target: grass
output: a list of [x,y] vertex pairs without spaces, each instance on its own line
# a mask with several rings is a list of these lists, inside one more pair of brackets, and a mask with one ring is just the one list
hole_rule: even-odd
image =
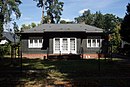
[[[15,86],[22,83],[20,82],[22,81],[24,85],[28,83],[29,84],[37,85],[36,83],[43,84],[41,85],[49,84],[53,84],[55,80],[56,81],[71,81],[71,84],[75,85],[73,86],[76,87],[97,87],[102,86],[121,87],[129,87],[130,85],[129,80],[130,82],[130,66],[129,62],[124,62],[123,60],[115,59],[111,62],[107,60],[106,62],[102,58],[100,61],[100,71],[99,68],[99,61],[97,60],[67,60],[51,61],[36,59],[24,59],[23,57],[22,64],[22,72],[21,74],[20,60],[18,59],[13,59],[13,61],[11,64],[11,59],[9,58],[4,58],[0,64],[0,70],[1,68],[0,75],[0,80],[1,82],[8,81],[17,81],[17,85],[16,83]],[[5,83],[0,83],[0,85],[3,85]]]

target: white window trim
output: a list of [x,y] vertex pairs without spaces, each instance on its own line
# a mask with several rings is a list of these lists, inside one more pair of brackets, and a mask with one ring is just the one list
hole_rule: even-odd
[[[53,52],[58,53],[60,53],[56,51],[55,48],[55,39],[59,39],[60,40],[60,44],[61,42],[60,38],[53,38]],[[60,47],[61,47],[61,46],[60,45]]]
[[[94,39],[90,38],[88,38],[87,41],[87,48],[100,48],[102,44],[102,39],[101,38],[97,39],[92,38]],[[96,46],[93,46],[92,40],[96,40]],[[88,40],[92,41],[91,42],[91,44],[90,45],[92,46],[89,46],[88,44]],[[99,41],[100,43],[99,42],[100,46],[97,45],[97,40],[101,40]]]
[[[61,53],[65,54],[64,53],[67,54],[72,53],[76,54],[77,52],[77,39],[72,37],[73,38],[68,38],[65,37],[61,38],[53,38],[53,51],[54,55],[56,53],[60,53],[63,54]],[[63,52],[62,47],[62,43],[63,39],[67,39],[68,45],[68,49],[65,53],[65,51]],[[75,50],[71,52],[70,47],[70,39],[75,39]],[[60,41],[60,50],[58,51],[55,50],[55,39],[59,39]]]
[[[75,38],[69,38],[69,47],[70,47],[70,39],[75,39],[75,54],[77,51],[77,39]],[[71,54],[71,49],[70,52]],[[69,49],[70,49],[70,48],[69,48]]]
[[[36,40],[37,39],[37,46],[35,45],[36,43],[35,44],[34,38],[32,38],[28,39],[28,48],[41,48],[43,43],[43,39],[42,38],[42,43],[39,42],[40,39],[39,39],[35,38]],[[31,45],[30,40],[31,39],[34,41],[33,42]]]

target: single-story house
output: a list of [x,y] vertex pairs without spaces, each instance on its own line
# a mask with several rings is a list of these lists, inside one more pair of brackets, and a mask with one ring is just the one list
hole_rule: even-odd
[[3,37],[4,38],[9,42],[10,42],[14,44],[15,43],[19,43],[20,38],[18,38],[20,37],[15,34],[10,32],[4,32],[2,33]]
[[[12,33],[12,32],[7,32],[7,31],[5,31],[2,33],[2,37],[4,40],[3,42],[1,41],[0,46],[2,42],[4,44],[6,42],[7,43],[7,42],[10,43],[10,46],[9,46],[10,48],[9,49],[10,52],[9,52],[9,55],[11,53],[11,58],[13,58],[13,57],[16,58],[17,53],[20,58],[19,46],[20,47],[19,41],[20,42],[20,39],[19,36],[17,36],[15,33]],[[3,45],[4,46],[4,45]],[[6,46],[7,47],[7,46]],[[17,49],[17,50],[16,50]],[[18,51],[18,52],[17,52]]]
[[21,39],[22,55],[23,57],[32,58],[41,58],[46,57],[49,55],[53,55],[74,54],[83,54],[83,58],[96,58],[98,57],[98,53],[100,50],[102,46],[102,41],[104,40],[104,36],[103,29],[102,29],[92,26],[84,24],[43,24],[41,25],[31,29],[27,29],[23,30],[20,34],[21,34]]

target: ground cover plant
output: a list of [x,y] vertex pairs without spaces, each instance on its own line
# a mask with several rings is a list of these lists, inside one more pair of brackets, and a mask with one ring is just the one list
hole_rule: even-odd
[[22,68],[21,66],[20,59],[13,59],[13,60],[10,58],[4,58],[1,60],[0,67],[0,85],[1,87],[6,86],[16,87],[18,86],[29,87],[33,86],[34,87],[44,87],[48,85],[56,85],[56,82],[66,82],[71,85],[69,86],[72,87],[96,87],[102,87],[106,86],[117,87],[129,87],[130,85],[129,80],[130,82],[130,62],[127,60],[122,60],[116,59],[112,61],[107,60],[105,61],[104,59],[100,60],[100,69],[99,66],[99,60],[94,59],[80,60],[59,60],[55,61],[36,59],[31,59],[23,58],[22,61]]

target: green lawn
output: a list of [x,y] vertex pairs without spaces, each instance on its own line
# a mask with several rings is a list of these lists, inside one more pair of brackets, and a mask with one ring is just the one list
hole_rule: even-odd
[[[55,80],[56,81],[69,81],[75,87],[100,87],[106,86],[115,87],[129,87],[130,85],[129,80],[130,82],[130,64],[129,62],[125,62],[122,60],[117,60],[119,59],[114,60],[111,62],[107,60],[106,63],[104,59],[100,60],[100,70],[99,67],[99,61],[97,60],[66,60],[52,61],[36,59],[24,59],[23,57],[22,64],[22,69],[21,71],[20,63],[20,59],[13,59],[12,64],[10,58],[5,58],[1,61],[0,66],[0,70],[1,68],[0,75],[0,81],[1,81],[0,85],[6,84],[3,82],[9,82],[16,86],[17,85],[21,84],[23,85],[27,84],[26,85],[30,84],[31,85],[41,85],[44,87],[46,83],[47,84],[53,84]],[[12,81],[14,82],[13,84]]]

